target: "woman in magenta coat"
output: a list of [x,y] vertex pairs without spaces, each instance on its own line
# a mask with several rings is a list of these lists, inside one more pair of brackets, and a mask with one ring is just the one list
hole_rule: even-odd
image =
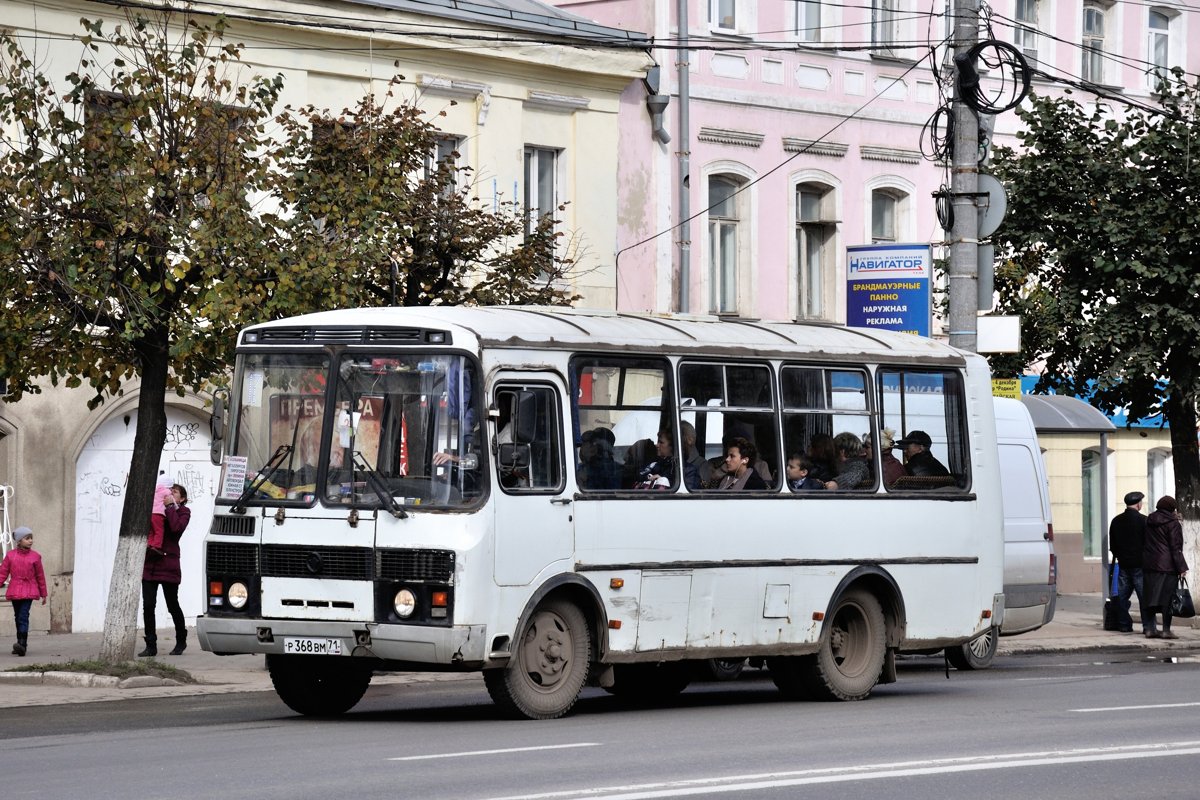
[[159,585],[175,627],[176,644],[170,655],[180,655],[185,651],[187,634],[185,619],[178,600],[178,594],[181,577],[179,542],[190,520],[190,510],[187,506],[188,497],[186,489],[180,483],[171,486],[172,502],[166,504],[164,511],[165,520],[162,552],[147,548],[142,577],[143,615],[146,648],[137,656],[150,657],[157,655],[157,644],[155,608]]
[[12,654],[20,656],[26,655],[29,613],[34,600],[39,599],[44,606],[48,592],[40,554],[32,549],[34,531],[22,525],[12,533],[16,547],[7,553],[0,565],[0,585],[8,579],[8,587],[5,594],[6,599],[12,602],[18,641],[13,645]]

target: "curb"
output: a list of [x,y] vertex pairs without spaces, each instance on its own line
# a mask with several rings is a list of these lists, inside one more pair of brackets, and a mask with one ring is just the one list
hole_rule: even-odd
[[126,689],[185,685],[179,681],[151,676],[133,676],[122,679],[115,676],[107,676],[88,673],[60,671],[33,671],[13,672],[0,672],[0,683],[9,684],[54,685],[76,688],[111,688]]

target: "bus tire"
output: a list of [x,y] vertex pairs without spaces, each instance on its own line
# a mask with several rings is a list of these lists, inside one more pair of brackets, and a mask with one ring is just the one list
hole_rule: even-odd
[[650,664],[619,664],[614,666],[614,681],[612,686],[606,689],[610,694],[640,704],[652,704],[676,696],[686,689],[692,678],[692,669],[688,663],[679,661]]
[[879,680],[886,657],[886,623],[880,603],[870,592],[858,587],[847,592],[839,599],[822,632],[817,653],[803,662],[801,669],[807,693],[815,699],[851,701],[865,699]]
[[493,701],[509,716],[531,719],[553,719],[563,716],[574,706],[588,677],[592,650],[590,628],[584,615],[576,605],[561,599],[549,599],[540,604],[534,611],[515,651],[505,668],[484,670],[485,684]]
[[338,656],[304,656],[269,654],[266,659],[268,671],[277,694],[284,703],[295,712],[308,716],[335,716],[350,711],[364,695],[372,679],[372,672],[352,659]]
[[982,670],[990,667],[996,654],[998,645],[998,631],[993,627],[985,634],[967,643],[956,647],[946,648],[945,653],[947,659],[957,670]]

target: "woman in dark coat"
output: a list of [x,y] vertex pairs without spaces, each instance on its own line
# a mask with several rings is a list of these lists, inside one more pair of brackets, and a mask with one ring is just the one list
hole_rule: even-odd
[[164,542],[162,553],[147,548],[142,577],[143,614],[146,648],[137,656],[150,657],[157,655],[157,644],[155,608],[159,585],[161,585],[167,608],[174,623],[176,635],[176,644],[170,655],[180,655],[185,651],[187,638],[185,618],[178,600],[178,593],[181,580],[180,555],[180,540],[190,520],[190,510],[187,506],[188,497],[186,489],[181,484],[174,484],[171,489],[173,501],[165,506]]
[[1147,631],[1145,635],[1150,638],[1178,639],[1177,635],[1170,630],[1171,622],[1170,604],[1181,576],[1187,573],[1188,567],[1183,554],[1183,533],[1176,501],[1172,496],[1163,496],[1157,501],[1156,509],[1147,519],[1143,557],[1143,577],[1147,611],[1151,616],[1151,626],[1154,613],[1161,612],[1163,621],[1161,631]]

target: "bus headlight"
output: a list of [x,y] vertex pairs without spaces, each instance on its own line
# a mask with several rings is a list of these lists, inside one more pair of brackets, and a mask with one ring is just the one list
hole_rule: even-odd
[[408,618],[413,614],[416,608],[416,598],[413,592],[406,588],[398,590],[394,598],[394,609],[396,614],[401,618]]
[[240,610],[246,606],[249,595],[248,590],[245,584],[241,582],[235,582],[229,586],[227,597],[230,607],[236,610]]

